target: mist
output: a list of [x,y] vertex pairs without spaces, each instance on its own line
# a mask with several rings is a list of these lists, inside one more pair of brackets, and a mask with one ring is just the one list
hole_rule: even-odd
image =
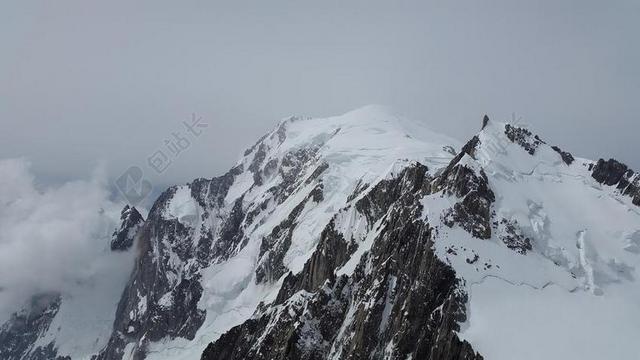
[[112,253],[109,248],[112,233],[116,227],[122,205],[109,201],[105,174],[96,169],[90,179],[70,182],[54,187],[40,187],[30,170],[30,164],[22,159],[0,159],[0,249],[0,322],[4,322],[10,313],[23,307],[34,294],[54,292],[67,296],[85,288],[95,288],[97,284],[111,283],[115,280],[124,282],[133,265],[133,253]]
[[[640,45],[636,38],[640,31],[640,3],[626,0],[613,3],[561,0],[556,2],[492,1],[445,2],[441,1],[391,3],[378,1],[300,3],[291,1],[246,3],[145,1],[139,2],[30,1],[4,2],[0,5],[0,144],[0,157],[27,157],[40,182],[59,184],[88,175],[97,163],[105,163],[108,178],[114,180],[131,166],[144,168],[156,191],[169,184],[222,174],[234,163],[245,148],[288,115],[333,116],[370,103],[388,105],[401,115],[423,121],[436,131],[464,141],[478,131],[484,113],[501,122],[519,118],[548,141],[584,158],[614,157],[640,169],[637,141],[640,86]],[[209,126],[161,173],[147,170],[148,160],[195,113]]]

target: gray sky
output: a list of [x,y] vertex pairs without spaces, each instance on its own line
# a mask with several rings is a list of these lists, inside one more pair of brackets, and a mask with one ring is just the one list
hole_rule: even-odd
[[437,1],[423,2],[321,1],[237,2],[226,4],[210,1],[122,1],[96,2],[64,1],[4,1],[0,3],[0,157],[28,157],[41,180],[54,181],[86,176],[102,160],[114,178],[131,165],[142,165],[195,111],[210,127],[154,182],[165,184],[221,174],[234,163],[243,150],[283,117],[294,114],[321,116],[338,114],[369,103],[391,105],[398,113],[427,122],[431,128],[464,141],[478,130],[483,113],[507,122],[513,111],[548,141],[586,158],[615,157],[639,169],[638,137],[640,106],[640,2],[636,1]]

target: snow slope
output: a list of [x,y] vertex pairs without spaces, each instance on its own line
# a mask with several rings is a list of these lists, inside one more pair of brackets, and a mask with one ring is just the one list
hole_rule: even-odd
[[[640,286],[637,280],[640,258],[633,248],[640,226],[640,209],[613,187],[599,184],[591,175],[590,160],[576,159],[569,166],[548,144],[540,143],[533,155],[505,136],[505,124],[490,123],[478,136],[480,143],[476,150],[476,159],[469,159],[473,165],[483,169],[496,196],[493,206],[494,219],[504,219],[517,224],[522,235],[531,240],[532,250],[523,255],[508,249],[503,242],[504,228],[497,226],[490,240],[478,240],[456,227],[442,233],[436,244],[440,256],[453,265],[459,277],[464,278],[469,296],[468,320],[460,334],[488,359],[531,359],[554,358],[572,359],[637,358],[638,352],[634,342],[640,333]],[[433,219],[449,200],[435,197],[423,200],[429,211],[427,216]],[[452,247],[457,248],[458,256],[446,253]],[[472,265],[466,261],[476,254],[478,258]]]

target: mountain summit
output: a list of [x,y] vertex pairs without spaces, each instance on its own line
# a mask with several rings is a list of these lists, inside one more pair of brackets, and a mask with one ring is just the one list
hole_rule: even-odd
[[[9,322],[0,329],[0,340],[24,332],[30,340],[18,350],[0,343],[0,354],[10,359],[144,359],[393,359],[634,358],[640,327],[638,269],[640,265],[640,176],[616,160],[587,161],[548,143],[528,129],[483,118],[481,131],[465,143],[432,132],[421,123],[404,119],[379,106],[369,106],[339,116],[320,119],[293,117],[284,120],[245,152],[237,164],[224,175],[169,188],[157,199],[147,217],[132,221],[121,251],[138,251],[132,273],[113,314],[111,333],[92,340],[100,349],[90,353],[91,346],[61,347],[50,323],[57,313],[49,311],[42,321]],[[65,296],[55,296],[49,308],[64,306]],[[58,321],[60,328],[76,324]]]

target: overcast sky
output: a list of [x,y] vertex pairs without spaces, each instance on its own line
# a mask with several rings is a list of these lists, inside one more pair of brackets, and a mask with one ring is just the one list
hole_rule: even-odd
[[281,119],[292,114],[323,116],[338,114],[371,103],[388,105],[400,114],[427,122],[431,128],[464,141],[478,131],[483,113],[503,122],[514,112],[548,141],[586,158],[615,157],[639,169],[638,137],[640,105],[640,2],[636,1],[398,1],[234,2],[230,5],[211,1],[1,1],[0,6],[0,158],[24,157],[30,160],[39,181],[54,182],[88,176],[98,163],[104,163],[113,178],[132,165],[141,165],[195,112],[210,126],[154,183],[167,184],[222,174],[234,163],[243,150]]

